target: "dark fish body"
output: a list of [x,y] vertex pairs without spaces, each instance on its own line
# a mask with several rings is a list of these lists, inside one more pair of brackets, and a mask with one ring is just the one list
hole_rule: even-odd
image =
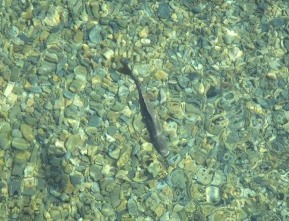
[[130,75],[131,77],[134,81],[136,85],[139,95],[139,99],[141,111],[148,131],[150,135],[151,140],[154,146],[157,150],[163,157],[167,157],[169,154],[169,150],[165,136],[158,116],[155,110],[152,105],[143,89],[139,80],[132,72],[128,65],[128,61],[126,60],[122,60],[121,62],[123,67],[119,70],[122,73]]

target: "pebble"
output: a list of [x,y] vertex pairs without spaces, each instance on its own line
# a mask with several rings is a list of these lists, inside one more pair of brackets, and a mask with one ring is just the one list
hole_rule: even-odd
[[285,54],[283,58],[283,61],[286,66],[289,66],[289,54]]
[[83,174],[79,173],[73,173],[75,174],[71,174],[70,177],[71,182],[73,186],[82,185],[84,182],[84,178]]
[[158,177],[159,173],[160,173],[161,169],[160,165],[158,161],[155,161],[151,163],[148,168],[147,167],[149,173],[151,173],[154,178]]
[[184,89],[185,88],[187,88],[190,81],[188,78],[181,75],[179,75],[178,77],[177,75],[177,80],[180,87]]
[[50,62],[44,61],[40,64],[40,65],[38,73],[39,75],[46,76],[49,74],[53,73],[56,69],[56,64]]
[[93,27],[89,33],[89,39],[92,43],[97,44],[98,44],[102,41],[101,30],[102,30],[100,26],[98,25],[97,24],[94,28]]
[[91,115],[88,120],[88,125],[89,127],[93,127],[97,128],[97,127],[101,126],[102,120],[101,118],[95,115]]
[[70,135],[65,143],[65,147],[68,148],[66,149],[72,153],[74,153],[74,151],[75,151],[77,147],[81,147],[83,145],[83,141],[80,136],[79,134],[72,134],[74,135]]
[[285,38],[283,41],[284,46],[286,49],[288,53],[289,51],[289,38]]
[[186,182],[187,180],[185,174],[183,170],[176,170],[172,172],[170,178],[171,182],[173,187],[178,187],[184,189],[186,186]]
[[111,60],[111,59],[114,55],[114,51],[108,48],[107,48],[103,51],[103,55],[107,60]]
[[203,168],[199,168],[201,169],[198,169],[195,175],[195,179],[199,182],[204,185],[206,185],[210,184],[213,178],[213,174],[214,175],[209,169]]
[[0,132],[0,143],[1,149],[5,150],[9,148],[11,145],[11,137],[9,133]]
[[90,168],[89,172],[90,170],[89,174],[94,181],[96,181],[101,180],[99,179],[103,176],[101,172],[102,168],[103,167],[93,164]]
[[108,149],[109,149],[109,152],[108,153],[110,157],[114,159],[118,159],[120,155],[120,149],[119,145],[116,144],[114,143],[110,145]]
[[12,138],[11,137],[11,128],[9,123],[5,122],[3,122],[2,124],[1,122],[0,131],[0,143],[1,149],[5,149],[4,150],[10,147],[11,145]]
[[113,136],[117,133],[118,129],[114,126],[109,126],[107,129],[107,134],[111,136]]
[[136,201],[134,199],[130,198],[127,203],[127,206],[129,214],[133,217],[137,216],[138,214],[138,207]]
[[70,91],[76,93],[77,93],[81,91],[85,88],[85,82],[79,79],[74,79],[76,80],[73,80],[69,88]]
[[115,213],[115,212],[111,205],[107,203],[103,203],[102,205],[101,212],[103,216],[108,218],[110,217],[114,217]]
[[280,17],[275,17],[277,18],[273,18],[271,21],[271,23],[273,26],[279,28],[277,27],[281,27],[285,24],[285,20],[284,19]]
[[23,151],[19,151],[15,154],[13,166],[11,174],[14,176],[22,177],[23,176],[24,170],[26,166],[26,164],[31,155],[30,151],[26,151],[22,150]]
[[21,124],[20,129],[24,138],[28,141],[30,141],[30,142],[34,140],[35,138],[32,127],[31,127],[27,124]]
[[215,205],[219,203],[221,199],[220,195],[220,191],[219,187],[214,186],[210,186],[206,188],[206,199],[208,203],[210,203],[215,204]]
[[167,4],[160,4],[157,10],[157,16],[162,19],[166,19],[170,18],[172,13],[171,10],[170,6]]
[[9,82],[4,92],[4,96],[7,97],[11,94],[15,84],[14,82]]
[[110,201],[112,205],[113,208],[117,208],[120,204],[121,203],[120,194],[121,194],[120,191],[120,186],[116,185],[114,189],[109,193],[110,197]]
[[155,73],[155,76],[157,80],[164,81],[168,80],[168,75],[165,71],[161,70],[157,70]]
[[21,194],[23,194],[25,196],[31,196],[35,194],[36,193],[37,179],[33,177],[29,177],[31,178],[24,178],[21,184],[22,184],[22,189]]
[[12,146],[17,149],[20,150],[26,150],[28,149],[30,145],[29,144],[26,140],[22,138],[16,137],[17,138],[13,138],[12,141]]
[[149,27],[147,26],[145,26],[138,34],[140,38],[147,38],[149,33]]
[[21,181],[18,179],[11,179],[10,181],[8,191],[9,189],[9,194],[10,196],[19,195],[21,192]]

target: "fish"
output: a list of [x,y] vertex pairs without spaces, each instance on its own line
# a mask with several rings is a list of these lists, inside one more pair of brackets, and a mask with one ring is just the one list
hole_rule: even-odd
[[159,153],[162,157],[168,157],[170,153],[168,142],[161,124],[160,119],[152,104],[144,90],[138,78],[133,73],[130,67],[129,66],[129,60],[127,59],[120,59],[120,62],[121,66],[117,71],[123,74],[129,75],[133,80],[135,83],[137,90],[138,90],[140,107],[143,119],[150,136],[151,141],[155,148]]

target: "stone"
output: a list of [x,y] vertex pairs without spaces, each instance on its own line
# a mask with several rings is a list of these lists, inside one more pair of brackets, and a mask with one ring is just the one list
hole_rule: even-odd
[[69,90],[75,93],[77,93],[81,91],[85,88],[85,82],[79,79],[74,79],[71,84],[69,88]]
[[101,42],[102,41],[101,30],[102,30],[100,26],[98,25],[97,24],[94,28],[93,27],[89,33],[89,39],[92,43],[97,44]]
[[74,135],[70,135],[65,143],[65,147],[68,148],[66,149],[72,153],[76,150],[77,147],[79,147],[83,145],[83,141],[80,136],[79,134],[72,134]]
[[214,186],[210,186],[206,188],[206,199],[208,203],[211,203],[215,205],[219,203],[221,199],[220,196],[220,192],[219,187]]
[[79,173],[75,173],[71,175],[70,174],[70,179],[73,186],[75,186],[80,185],[84,183],[84,178],[83,174]]
[[170,18],[172,13],[169,5],[167,4],[160,4],[157,10],[157,16],[162,19],[166,19]]
[[168,75],[165,71],[161,70],[157,70],[155,73],[155,76],[157,80],[164,81],[168,80]]
[[28,141],[30,141],[30,142],[34,140],[35,138],[34,133],[32,127],[31,127],[27,124],[21,124],[20,129],[24,138]]
[[30,146],[29,144],[26,140],[22,138],[16,137],[17,138],[13,138],[12,141],[12,146],[17,149],[20,150],[27,150]]

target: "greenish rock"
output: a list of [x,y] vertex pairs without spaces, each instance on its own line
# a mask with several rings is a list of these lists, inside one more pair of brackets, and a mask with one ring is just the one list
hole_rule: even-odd
[[118,102],[117,102],[112,106],[111,110],[116,111],[114,112],[119,112],[124,109],[124,105],[122,103]]
[[285,38],[283,42],[284,42],[284,46],[286,49],[288,53],[289,51],[289,38]]
[[31,127],[27,124],[21,124],[20,129],[24,138],[28,141],[33,141],[35,138],[32,127]]
[[160,171],[160,166],[158,161],[155,161],[151,163],[148,167],[149,174],[150,172],[154,178],[157,177]]
[[76,80],[73,80],[69,88],[70,91],[76,93],[80,92],[81,91],[85,88],[85,83],[84,81],[79,79],[74,79]]
[[171,182],[173,186],[173,187],[177,187],[184,188],[186,187],[186,180],[187,182],[185,174],[183,171],[184,170],[176,170],[172,172],[170,178],[171,178]]
[[133,217],[134,217],[138,215],[138,207],[136,201],[134,199],[130,198],[127,203],[127,207],[129,214]]
[[195,113],[196,114],[200,112],[198,111],[200,111],[198,107],[197,108],[194,104],[188,103],[187,103],[185,107],[186,108],[186,112],[189,113]]
[[21,138],[22,136],[22,134],[20,130],[18,129],[13,129],[12,132],[12,137],[17,138],[15,137]]
[[179,75],[178,77],[177,75],[177,80],[180,87],[184,89],[185,87],[186,89],[190,81],[188,78],[181,75]]
[[91,188],[92,192],[97,193],[100,191],[100,188],[97,182],[92,182],[92,184]]
[[230,36],[226,35],[225,35],[222,37],[225,44],[230,45],[233,43],[234,38]]
[[29,178],[27,178],[23,179],[22,184],[22,189],[21,194],[27,196],[31,196],[35,194],[36,192],[36,184],[37,180],[33,177]]
[[79,173],[75,173],[75,174],[70,175],[70,178],[71,182],[74,186],[83,184],[84,182],[84,178],[83,174]]
[[96,115],[91,115],[88,120],[88,125],[89,127],[93,127],[97,128],[97,127],[101,126],[102,119],[98,116]]
[[214,186],[210,186],[206,188],[206,196],[207,202],[211,203],[215,205],[219,203],[220,201],[221,200],[219,187]]
[[287,66],[289,66],[289,54],[285,54],[283,58],[284,64]]
[[61,213],[61,211],[59,210],[54,209],[50,211],[50,215],[52,220],[63,220]]
[[93,27],[89,33],[89,39],[92,43],[97,44],[101,42],[102,41],[101,30],[102,30],[100,26],[98,25],[97,24],[94,28]]
[[96,181],[100,180],[100,179],[103,175],[102,176],[101,169],[102,169],[101,166],[100,166],[93,164],[90,168],[90,173],[89,173],[91,177],[94,181]]
[[[44,108],[49,111],[52,111],[54,107],[53,108],[53,104],[49,101],[46,103],[45,102]],[[57,104],[54,106],[57,107]],[[57,102],[56,100],[55,104]]]
[[58,63],[59,59],[57,54],[48,52],[49,53],[45,54],[44,59],[45,61],[53,63]]
[[9,183],[9,194],[10,196],[17,195],[21,193],[21,181],[18,179],[11,179]]
[[41,67],[40,65],[38,73],[40,75],[48,75],[52,73],[56,70],[56,64],[50,62],[44,61],[41,63]]
[[1,130],[0,135],[0,148],[4,150],[10,147],[11,145],[12,138],[11,137],[11,132],[7,131],[3,131],[3,133]]
[[114,126],[109,126],[107,129],[107,134],[111,136],[114,136],[117,132],[118,129]]
[[28,90],[33,93],[39,94],[43,91],[42,90],[41,86],[33,86],[28,89]]
[[273,26],[279,28],[277,27],[282,27],[285,23],[285,22],[284,18],[278,17],[277,17],[273,19],[272,18],[271,23]]
[[114,217],[115,213],[115,212],[111,205],[107,203],[103,203],[101,210],[102,215],[106,217]]
[[207,185],[211,183],[213,178],[213,174],[214,175],[209,169],[204,168],[200,168],[196,173],[195,177],[198,182],[204,185]]
[[15,105],[10,109],[9,114],[9,118],[11,121],[15,121],[15,119],[18,119],[18,116],[21,115],[21,109],[20,104],[17,104]]
[[198,6],[191,6],[190,9],[194,14],[198,14],[202,12],[202,8]]
[[109,150],[108,153],[110,157],[114,159],[118,159],[120,155],[120,150],[121,148],[116,144],[114,143],[109,146]]
[[13,138],[12,141],[12,146],[17,149],[20,150],[26,150],[28,149],[30,145],[29,144],[26,140],[22,138],[16,137],[17,138]]
[[120,187],[121,186],[115,185],[114,189],[109,193],[110,197],[110,202],[112,203],[112,207],[115,208],[121,203],[120,194]]
[[110,75],[111,79],[115,82],[118,82],[122,79],[120,78],[121,74],[120,76],[118,72],[114,72],[114,71],[110,73]]
[[229,132],[226,138],[227,138],[225,142],[225,144],[226,148],[231,150],[237,148],[236,143],[240,142],[239,141],[239,137],[237,132],[231,131],[233,132]]
[[11,174],[16,177],[22,177],[23,175],[26,164],[20,161],[15,160],[13,164],[13,165],[12,169]]
[[157,16],[162,19],[166,19],[170,18],[172,13],[169,5],[167,4],[160,4],[157,10]]
[[87,72],[86,67],[79,65],[74,68],[74,73],[77,75],[81,75],[86,76],[87,74]]
[[76,149],[76,148],[81,146],[83,145],[83,141],[80,136],[79,134],[74,134],[70,136],[69,136],[66,142],[65,141],[65,146],[69,152],[70,151],[72,154]]
[[64,96],[65,97],[69,99],[72,99],[75,95],[75,94],[67,90],[64,90],[63,94]]

